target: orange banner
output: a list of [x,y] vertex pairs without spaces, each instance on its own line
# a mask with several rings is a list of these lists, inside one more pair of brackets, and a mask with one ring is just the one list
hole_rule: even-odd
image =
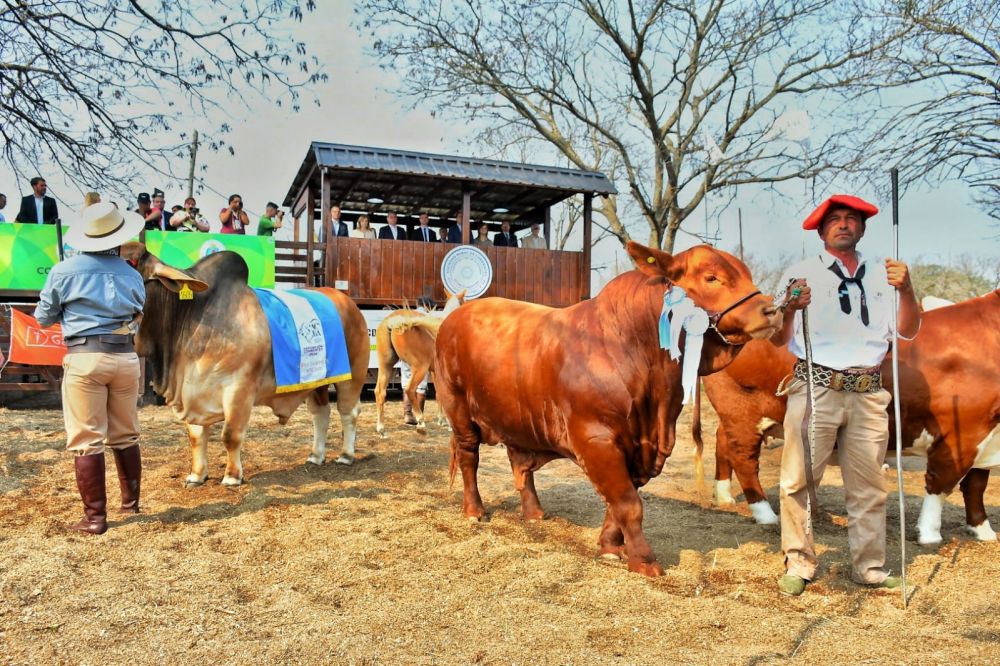
[[42,328],[34,318],[12,307],[11,312],[11,338],[9,358],[9,362],[30,365],[48,365],[61,366],[67,349],[63,343],[61,326],[56,324],[49,328]]

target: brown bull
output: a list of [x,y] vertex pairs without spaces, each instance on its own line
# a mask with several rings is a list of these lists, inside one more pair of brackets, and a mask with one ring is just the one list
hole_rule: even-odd
[[[201,485],[208,477],[207,445],[212,425],[223,422],[222,439],[228,455],[223,485],[239,485],[243,480],[241,449],[253,406],[269,406],[283,425],[302,402],[306,400],[313,417],[314,439],[308,463],[324,463],[330,414],[329,386],[281,394],[276,392],[270,330],[256,295],[247,285],[248,268],[238,253],[222,252],[206,256],[185,272],[164,264],[137,242],[122,246],[122,254],[146,280],[146,298],[143,316],[135,341],[137,353],[146,357],[154,378],[154,390],[164,398],[177,417],[185,422],[192,449],[192,471],[185,481],[190,485]],[[353,378],[337,384],[337,406],[343,429],[343,451],[337,462],[344,464],[353,462],[361,391],[365,380],[369,355],[369,339],[364,318],[352,299],[333,289],[321,289],[340,312]],[[180,299],[178,292],[186,285],[195,292],[190,299]]]
[[[900,340],[900,367],[902,435],[903,447],[927,448],[926,495],[918,524],[918,541],[924,544],[940,542],[942,497],[960,485],[964,498],[968,528],[978,539],[993,541],[996,537],[986,517],[983,499],[990,469],[1000,464],[1000,290],[984,296],[923,314],[920,332],[912,342]],[[758,478],[758,458],[767,426],[784,420],[785,399],[773,396],[781,378],[790,373],[794,358],[787,350],[756,340],[722,373],[705,378],[705,390],[719,415],[720,424],[717,436],[717,499],[726,500],[730,470],[735,470],[757,521],[772,515]],[[883,381],[891,391],[891,355],[882,365]]]
[[[717,327],[706,332],[699,370],[704,375],[726,366],[751,337],[770,337],[778,323],[772,303],[755,289],[746,267],[733,256],[703,245],[674,256],[630,242],[627,249],[640,268],[613,279],[595,298],[562,310],[494,297],[464,305],[442,324],[437,342],[436,393],[453,427],[451,473],[460,467],[463,479],[463,512],[469,518],[479,520],[486,514],[476,481],[480,443],[505,443],[526,519],[540,518],[543,514],[534,486],[533,472],[552,459],[567,458],[580,465],[608,506],[599,541],[602,556],[627,556],[629,570],[655,576],[663,573],[642,531],[643,508],[637,489],[659,474],[674,445],[676,420],[681,410],[681,367],[659,345],[658,324],[667,282],[682,286],[697,305],[714,314]],[[481,344],[487,334],[491,344]]]

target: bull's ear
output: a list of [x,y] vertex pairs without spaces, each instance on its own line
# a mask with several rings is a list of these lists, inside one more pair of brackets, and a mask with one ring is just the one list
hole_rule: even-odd
[[444,288],[444,292],[446,297],[446,300],[450,300],[453,295],[447,288]]
[[467,289],[463,289],[462,291],[457,294],[454,294],[455,298],[460,302],[458,303],[464,303],[465,301],[466,295],[467,293]]
[[208,284],[187,274],[180,270],[168,265],[158,262],[153,271],[151,277],[158,279],[167,289],[173,292],[179,292],[185,285],[195,292],[203,292],[210,288]]
[[634,241],[627,241],[626,250],[635,262],[637,269],[650,277],[652,283],[672,282],[678,280],[683,273],[683,269],[671,254],[641,244]]

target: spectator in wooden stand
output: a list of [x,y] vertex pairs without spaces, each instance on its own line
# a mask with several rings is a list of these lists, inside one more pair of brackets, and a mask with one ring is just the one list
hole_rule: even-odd
[[528,249],[548,249],[546,239],[540,235],[541,225],[536,222],[531,224],[530,229],[530,234],[521,239],[521,247]]
[[488,246],[492,246],[493,244],[488,235],[489,228],[487,222],[481,222],[478,227],[477,237],[473,239],[472,244],[477,247],[483,248]]
[[447,234],[442,234],[442,242],[460,244],[462,241],[462,229],[463,215],[461,211],[457,211],[455,215],[455,222],[447,228]]
[[387,214],[387,224],[380,229],[378,233],[378,239],[406,240],[406,233],[404,229],[397,224],[397,215],[394,211]]
[[[341,207],[338,205],[332,205],[330,212],[330,226],[335,237],[349,237],[349,233],[350,231],[347,224],[341,219]],[[320,233],[320,243],[323,239],[322,230]]]
[[7,202],[7,198],[5,194],[0,193],[0,223],[7,221],[2,211],[6,206]]
[[361,215],[358,219],[357,224],[357,228],[351,231],[350,237],[354,238],[369,239],[376,239],[376,232],[371,228],[368,215]]
[[409,240],[423,242],[437,242],[438,238],[434,230],[429,227],[429,215],[426,213],[421,213],[419,217],[419,226],[411,232]]
[[510,223],[507,221],[503,221],[501,225],[501,231],[494,235],[493,242],[495,246],[512,247],[518,247],[518,242],[516,236],[510,231]]

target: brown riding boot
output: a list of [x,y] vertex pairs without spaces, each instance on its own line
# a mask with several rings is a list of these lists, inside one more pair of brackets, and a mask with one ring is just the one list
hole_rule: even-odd
[[105,457],[103,453],[97,455],[75,456],[74,461],[77,484],[84,506],[85,515],[78,523],[66,526],[69,529],[99,535],[107,531],[106,497],[105,478]]
[[412,405],[407,395],[405,393],[403,398],[404,414],[404,422],[406,425],[415,426],[417,423],[412,410]]
[[139,504],[139,499],[141,479],[141,458],[138,444],[124,449],[114,449],[113,451],[119,479],[121,495],[121,501],[120,512],[126,514],[136,514],[140,513]]

